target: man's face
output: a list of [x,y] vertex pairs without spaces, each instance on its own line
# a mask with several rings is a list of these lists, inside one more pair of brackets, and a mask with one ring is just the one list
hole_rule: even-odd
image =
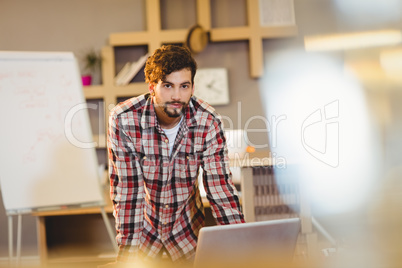
[[154,101],[155,109],[160,113],[171,118],[175,118],[181,116],[183,112],[187,106],[192,95],[194,90],[193,84],[191,82],[191,71],[188,69],[184,69],[171,73],[167,75],[164,81],[160,81],[156,84],[150,85],[150,90],[155,92]]

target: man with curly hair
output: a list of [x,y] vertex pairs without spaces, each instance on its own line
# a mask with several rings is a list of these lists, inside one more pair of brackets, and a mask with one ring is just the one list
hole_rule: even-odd
[[194,81],[197,65],[189,50],[182,46],[166,45],[158,49],[147,60],[145,68],[145,77],[150,92],[119,104],[111,111],[109,119],[108,146],[110,185],[110,193],[113,204],[119,250],[117,262],[156,260],[165,255],[175,263],[190,260],[194,257],[199,229],[204,226],[205,215],[198,184],[198,169],[203,168],[203,182],[213,214],[218,224],[235,224],[245,222],[240,208],[238,195],[231,179],[227,148],[221,118],[210,105],[194,96]]

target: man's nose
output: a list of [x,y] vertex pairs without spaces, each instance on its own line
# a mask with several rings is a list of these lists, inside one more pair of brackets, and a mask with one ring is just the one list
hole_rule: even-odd
[[178,88],[174,88],[172,94],[171,98],[173,99],[171,100],[180,100],[180,92]]

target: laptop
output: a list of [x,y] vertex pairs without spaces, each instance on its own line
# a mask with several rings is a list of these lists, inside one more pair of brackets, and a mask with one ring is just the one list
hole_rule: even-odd
[[292,262],[295,249],[300,228],[300,218],[285,219],[256,222],[239,224],[204,227],[200,230],[194,264],[194,268],[207,268],[218,267],[222,268],[229,267],[240,267],[244,268],[267,267],[273,264],[277,267],[281,264],[288,264]]

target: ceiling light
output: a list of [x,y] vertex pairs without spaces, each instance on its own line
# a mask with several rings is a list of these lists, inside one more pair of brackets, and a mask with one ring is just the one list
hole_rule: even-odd
[[339,50],[354,49],[361,48],[374,47],[398,44],[402,42],[402,33],[397,30],[383,30],[379,31],[372,31],[351,33],[308,36],[304,37],[305,47],[306,51],[316,51]]

